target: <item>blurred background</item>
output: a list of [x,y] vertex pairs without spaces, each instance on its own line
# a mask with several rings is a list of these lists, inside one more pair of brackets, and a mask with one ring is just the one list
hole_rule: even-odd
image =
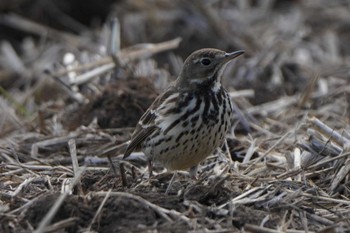
[[[0,232],[32,232],[41,223],[46,211],[57,199],[55,195],[67,191],[67,187],[77,175],[73,165],[88,166],[77,186],[67,198],[54,222],[58,231],[79,232],[87,227],[99,232],[131,232],[157,229],[161,232],[209,231],[216,232],[237,232],[246,224],[254,224],[258,232],[268,232],[258,227],[272,227],[276,231],[295,229],[301,232],[349,232],[349,182],[350,160],[347,153],[350,139],[350,0],[208,0],[198,1],[176,0],[0,0]],[[123,149],[140,117],[160,92],[176,79],[184,60],[192,52],[203,47],[212,47],[227,51],[245,50],[245,54],[234,60],[227,66],[222,82],[234,100],[235,122],[232,134],[228,135],[226,144],[203,163],[199,170],[204,178],[194,182],[184,176],[177,176],[173,195],[164,194],[172,175],[163,171],[154,179],[141,179],[145,172],[145,161],[140,159],[132,163],[124,161],[130,186],[123,187],[119,173],[114,173],[106,156],[111,156],[117,167],[124,153]],[[105,207],[102,200],[109,194],[93,195],[107,189],[122,192],[108,199]],[[168,209],[160,214],[147,204],[145,200]],[[103,205],[103,212],[95,212]],[[97,222],[92,226],[92,215]],[[175,216],[172,208],[179,212]]]
[[[302,101],[303,107],[315,109],[324,103],[340,101],[345,115],[349,116],[348,105],[343,104],[350,101],[348,92],[337,92],[339,88],[349,85],[350,23],[350,2],[343,0],[328,1],[324,0],[299,1],[295,0],[238,1],[218,0],[196,1],[174,0],[123,1],[109,0],[102,1],[28,0],[3,1],[0,4],[0,100],[2,112],[0,126],[6,129],[1,134],[6,134],[17,128],[21,118],[40,119],[41,123],[57,115],[65,128],[73,129],[83,124],[89,124],[94,117],[98,116],[98,124],[105,128],[128,126],[132,127],[139,117],[160,91],[176,78],[184,59],[195,50],[206,47],[218,48],[227,51],[246,50],[245,58],[241,58],[229,65],[223,79],[224,86],[231,91],[240,90],[247,90],[244,97],[254,106],[288,96],[299,94],[306,96]],[[99,61],[111,54],[119,54],[119,60],[131,52],[143,50],[142,54],[117,65],[113,65],[103,73],[91,74],[92,69],[81,67],[86,63],[95,69]],[[168,41],[175,38],[181,38],[181,43],[164,49],[160,52],[147,51],[155,44]],[[314,91],[325,98],[310,102],[307,93]],[[90,78],[84,81],[75,81],[87,72]],[[132,110],[126,119],[120,116],[125,109]],[[335,91],[331,99],[327,94],[331,89]],[[332,98],[341,93],[340,99]]]

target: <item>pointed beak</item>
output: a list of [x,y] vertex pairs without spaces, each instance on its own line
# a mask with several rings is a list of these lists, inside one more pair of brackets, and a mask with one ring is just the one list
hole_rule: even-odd
[[231,53],[225,53],[225,56],[224,61],[227,62],[245,53],[244,52],[243,50],[238,50],[240,51],[236,51]]

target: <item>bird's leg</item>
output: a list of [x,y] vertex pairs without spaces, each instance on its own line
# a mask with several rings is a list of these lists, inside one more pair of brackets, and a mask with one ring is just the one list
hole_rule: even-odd
[[119,166],[121,179],[123,187],[126,187],[127,185],[127,180],[125,172],[124,164],[122,163],[120,163]]
[[110,156],[108,155],[107,154],[107,158],[111,166],[112,170],[115,175],[117,175],[117,171]]
[[192,167],[191,167],[189,171],[189,173],[190,177],[194,180],[198,180],[197,176],[197,172],[198,166],[196,165]]
[[150,160],[147,161],[149,175],[149,179],[152,177],[153,169],[152,161]]
[[177,174],[177,171],[175,171],[171,179],[167,188],[165,192],[165,194],[168,194],[171,189],[173,183]]

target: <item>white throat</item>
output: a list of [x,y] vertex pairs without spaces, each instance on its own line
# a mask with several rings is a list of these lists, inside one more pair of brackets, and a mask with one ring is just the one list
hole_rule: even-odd
[[214,84],[212,88],[212,90],[215,94],[216,93],[220,90],[221,86],[221,83],[217,80]]

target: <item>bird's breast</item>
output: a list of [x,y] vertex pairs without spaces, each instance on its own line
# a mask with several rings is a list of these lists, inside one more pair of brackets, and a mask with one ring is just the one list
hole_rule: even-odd
[[173,102],[173,106],[168,106],[161,112],[156,124],[159,126],[160,130],[147,138],[143,144],[143,149],[145,154],[154,161],[169,169],[176,170],[183,170],[195,166],[212,153],[217,147],[221,145],[226,134],[230,126],[232,108],[228,94],[222,88],[220,93],[212,92],[206,95],[199,95],[191,94],[183,95],[181,100]]

